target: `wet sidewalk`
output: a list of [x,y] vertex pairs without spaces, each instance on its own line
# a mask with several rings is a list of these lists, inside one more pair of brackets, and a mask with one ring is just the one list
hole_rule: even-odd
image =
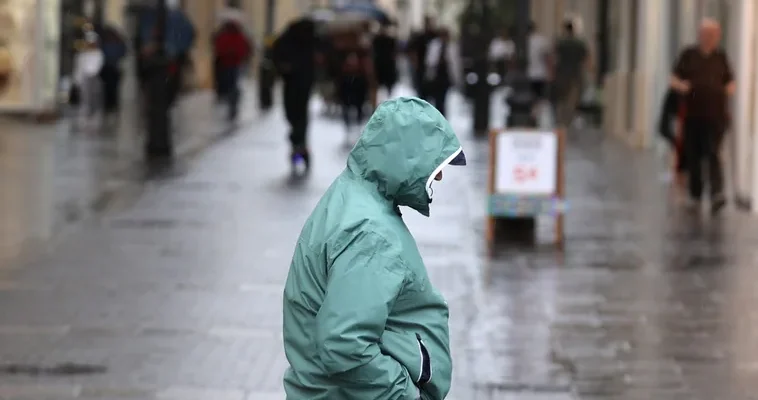
[[[72,122],[73,118],[66,118],[52,124],[37,124],[19,119],[3,118],[0,133],[0,233],[0,264],[27,252],[33,251],[57,234],[109,206],[114,194],[124,186],[143,175],[142,167],[144,134],[142,130],[136,100],[126,96],[120,120],[115,129],[80,126]],[[227,130],[235,128],[222,123],[212,108],[211,94],[207,92],[196,92],[181,99],[174,111],[177,153],[181,156],[192,155],[206,147]],[[242,119],[242,123],[251,123],[253,112],[251,108]]]
[[[758,237],[758,219],[730,209],[717,218],[687,212],[660,177],[661,163],[650,153],[634,153],[611,138],[592,131],[570,134],[566,171],[570,209],[566,222],[567,245],[562,253],[551,249],[552,221],[541,221],[540,235],[547,239],[535,248],[503,248],[494,260],[485,259],[481,240],[477,240],[483,276],[487,276],[483,296],[487,302],[473,326],[468,355],[491,367],[473,380],[491,392],[489,399],[503,398],[498,393],[522,390],[546,393],[570,392],[578,399],[750,399],[757,390],[758,357],[752,340],[758,329],[754,308],[758,299],[752,289],[758,250],[752,245]],[[476,187],[484,187],[486,180],[484,145],[469,143],[476,151],[477,167],[469,170]],[[482,237],[484,208],[474,206],[474,230]],[[484,192],[474,190],[473,204],[485,204]]]
[[[469,122],[464,107],[456,107],[450,119],[463,137],[470,167],[446,169],[444,182],[436,188],[431,219],[405,212],[434,282],[446,297],[451,309],[452,346],[456,363],[452,400],[681,399],[748,399],[754,388],[758,352],[753,351],[755,296],[751,288],[758,225],[752,217],[728,211],[718,219],[688,215],[673,203],[651,156],[635,154],[595,131],[572,135],[567,157],[568,193],[572,208],[567,220],[567,246],[559,253],[546,243],[534,248],[503,248],[493,261],[484,257],[483,240],[487,144],[468,139]],[[311,130],[315,168],[309,181],[295,182],[288,179],[286,131],[280,111],[254,117],[235,132],[213,138],[213,144],[158,178],[130,177],[113,193],[111,201],[60,238],[50,251],[0,271],[0,399],[217,399],[282,400],[281,376],[286,366],[281,344],[281,293],[295,240],[314,203],[344,166],[343,129],[338,122],[315,116]],[[542,221],[540,235],[550,237],[550,220]]]

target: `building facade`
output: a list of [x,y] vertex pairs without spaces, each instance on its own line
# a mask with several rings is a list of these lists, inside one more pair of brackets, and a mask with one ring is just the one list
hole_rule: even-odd
[[713,18],[721,22],[724,34],[723,45],[733,65],[737,84],[737,91],[731,102],[732,116],[730,132],[725,143],[724,157],[733,182],[732,187],[739,203],[758,213],[758,141],[755,134],[758,129],[758,79],[755,72],[758,67],[758,2],[749,0],[532,0],[533,17],[539,27],[548,34],[557,33],[561,22],[566,15],[574,15],[583,21],[583,33],[592,47],[598,79],[603,85],[604,131],[634,148],[649,149],[659,145],[656,124],[673,65],[680,50],[684,47],[695,42],[699,23],[704,18]]

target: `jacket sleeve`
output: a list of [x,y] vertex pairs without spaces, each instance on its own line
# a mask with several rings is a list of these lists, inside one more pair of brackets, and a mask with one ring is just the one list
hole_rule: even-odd
[[373,235],[365,233],[362,238],[352,241],[349,247],[337,257],[329,270],[325,298],[316,318],[316,337],[320,362],[325,373],[340,383],[344,390],[354,390],[358,393],[371,394],[370,398],[403,400],[417,399],[420,395],[407,370],[396,360],[380,351],[379,344],[389,313],[405,282],[405,267],[386,254],[385,250],[389,248]]

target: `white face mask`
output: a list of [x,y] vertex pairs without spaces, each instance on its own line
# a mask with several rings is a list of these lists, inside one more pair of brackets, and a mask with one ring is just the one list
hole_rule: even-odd
[[179,8],[180,4],[180,0],[166,0],[167,7],[170,9],[174,9]]
[[429,203],[431,203],[433,199],[433,195],[434,191],[433,192],[432,184],[434,181],[433,179],[431,184],[430,182],[426,189],[429,200]]
[[443,168],[449,164],[458,154],[462,152],[462,148],[460,148],[440,164],[433,172],[429,177],[426,184],[426,189],[429,200],[431,201],[433,197],[433,192],[432,185],[434,181],[436,176],[441,172]]

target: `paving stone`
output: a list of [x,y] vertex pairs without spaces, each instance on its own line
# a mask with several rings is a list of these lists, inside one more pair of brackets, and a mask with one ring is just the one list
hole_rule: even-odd
[[287,395],[283,392],[252,392],[247,394],[246,400],[285,400]]
[[81,392],[81,387],[77,385],[67,384],[46,383],[28,384],[7,384],[0,382],[0,399],[15,400],[32,400],[36,399],[43,400],[53,400],[58,399],[62,400],[71,399],[76,399]]
[[70,326],[62,325],[58,326],[52,325],[48,326],[38,325],[40,326],[30,325],[0,325],[0,335],[66,335],[70,330]]
[[158,400],[205,400],[209,399],[220,400],[245,400],[245,395],[243,391],[237,390],[219,390],[203,388],[177,387],[173,387],[164,390],[158,391],[154,397]]
[[94,387],[84,386],[81,391],[78,398],[87,400],[106,399],[123,400],[136,399],[151,399],[155,397],[156,391],[152,389],[135,387]]

